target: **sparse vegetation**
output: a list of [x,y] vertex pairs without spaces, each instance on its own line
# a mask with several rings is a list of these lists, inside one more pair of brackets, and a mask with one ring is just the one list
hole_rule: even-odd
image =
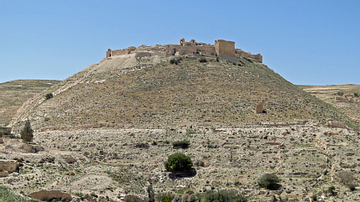
[[202,63],[206,63],[208,61],[204,58],[202,58],[198,60],[200,61],[198,62]]
[[272,190],[277,189],[277,183],[279,182],[279,178],[274,174],[265,174],[259,179],[258,183],[260,187],[264,187],[264,188]]
[[169,156],[167,162],[165,162],[165,168],[167,171],[174,172],[183,172],[188,170],[192,168],[193,164],[191,159],[190,157],[185,155],[185,154],[180,153],[176,153]]
[[26,142],[31,142],[33,138],[33,131],[31,127],[30,121],[28,120],[25,121],[25,126],[23,128],[20,133],[21,137],[21,139],[22,139]]
[[171,202],[172,198],[170,194],[165,194],[161,196],[160,201],[163,202]]
[[9,188],[2,186],[0,186],[0,201],[7,202],[35,202],[38,200],[28,199],[22,196],[16,194],[10,191]]
[[204,193],[204,197],[206,201],[207,202],[243,202],[247,202],[247,198],[241,194],[237,194],[236,192],[224,190],[223,190],[216,192],[212,191],[206,192]]

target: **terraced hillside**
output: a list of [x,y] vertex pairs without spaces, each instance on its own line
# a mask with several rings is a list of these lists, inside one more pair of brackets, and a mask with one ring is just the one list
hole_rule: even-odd
[[31,98],[35,95],[45,90],[60,81],[52,80],[14,80],[16,81],[11,81],[3,83],[0,83],[0,125],[5,125],[10,122],[12,117],[16,114],[17,111],[22,105],[25,101]]
[[[169,64],[171,58],[157,58],[149,57],[137,58],[133,55],[126,55],[105,60],[98,64],[92,65],[75,75],[52,87],[42,94],[26,103],[15,117],[11,125],[17,124],[29,117],[35,129],[54,129],[74,127],[140,127],[140,128],[172,126],[196,123],[225,123],[229,124],[265,122],[290,122],[298,120],[316,119],[324,123],[326,119],[341,120],[351,127],[356,127],[356,123],[330,105],[305,92],[287,81],[263,64],[241,58],[236,63],[225,59],[218,61],[208,58],[208,62],[200,62],[194,57],[184,57],[179,64]],[[256,104],[264,103],[264,113],[256,114],[255,110]],[[54,93],[54,98],[47,100],[43,99],[46,93]]]

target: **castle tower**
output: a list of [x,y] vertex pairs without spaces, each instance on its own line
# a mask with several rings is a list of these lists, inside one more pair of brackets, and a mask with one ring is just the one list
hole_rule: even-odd
[[217,54],[219,57],[228,56],[235,56],[235,42],[231,41],[221,40],[215,40],[215,50]]

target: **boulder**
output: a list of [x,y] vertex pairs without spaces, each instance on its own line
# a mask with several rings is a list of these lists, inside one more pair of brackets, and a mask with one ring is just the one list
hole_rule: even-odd
[[40,151],[44,151],[44,148],[40,146],[34,146],[29,144],[25,144],[21,147],[24,151],[25,149],[25,152],[30,153],[36,153]]
[[96,202],[97,200],[97,198],[88,194],[86,194],[83,198],[90,202]]
[[5,161],[1,160],[0,163],[0,170],[3,171],[7,171],[7,173],[18,172],[19,168],[17,162],[15,161]]
[[32,198],[37,199],[43,201],[51,201],[55,199],[56,200],[72,200],[72,198],[70,194],[64,193],[60,191],[56,190],[46,191],[48,190],[41,190],[43,191],[34,192],[30,194],[29,194]]

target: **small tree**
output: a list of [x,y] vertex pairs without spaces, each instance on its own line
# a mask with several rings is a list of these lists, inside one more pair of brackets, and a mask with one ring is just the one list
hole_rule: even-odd
[[259,179],[258,183],[260,187],[263,187],[267,189],[271,189],[272,190],[278,188],[276,187],[278,182],[279,182],[279,178],[274,174],[265,174]]
[[25,125],[21,131],[20,133],[21,137],[21,139],[22,139],[26,142],[31,142],[33,138],[33,131],[31,127],[30,122],[29,120],[26,120]]
[[181,172],[186,171],[192,168],[193,164],[191,159],[190,157],[185,155],[185,154],[180,153],[176,153],[169,156],[168,155],[168,160],[169,161],[165,162],[165,167],[167,171],[176,172]]
[[46,100],[47,99],[49,99],[53,98],[53,94],[51,93],[49,93],[45,95]]

